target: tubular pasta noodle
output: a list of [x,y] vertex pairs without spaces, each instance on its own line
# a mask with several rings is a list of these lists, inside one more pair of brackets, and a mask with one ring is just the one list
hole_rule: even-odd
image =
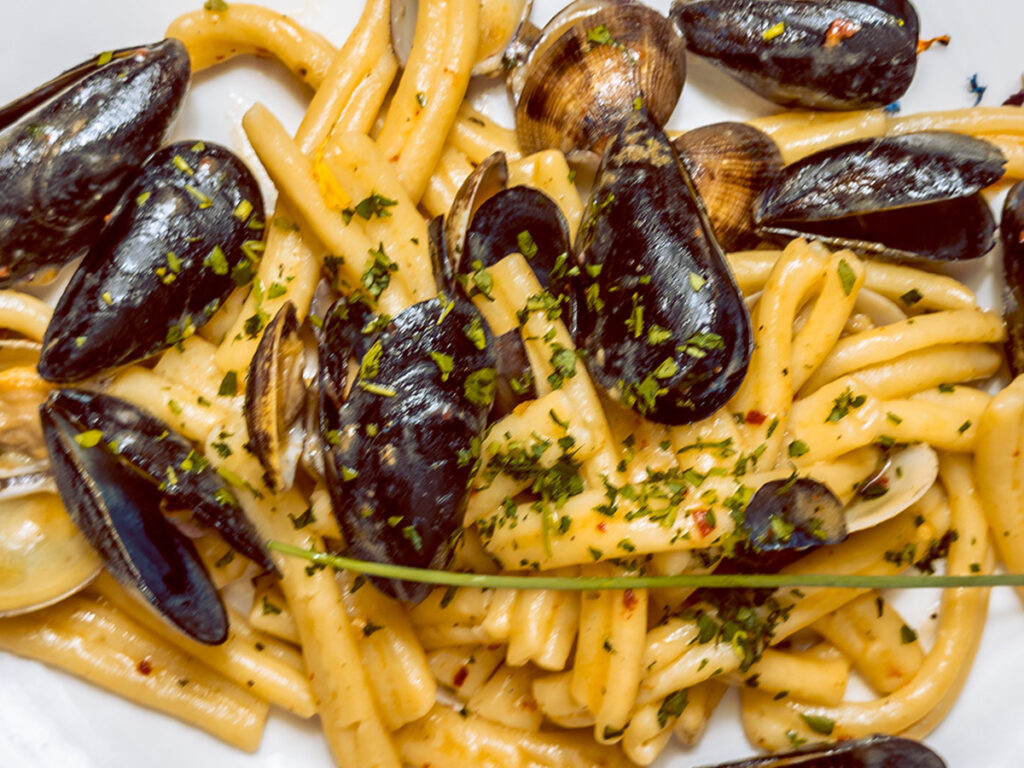
[[[891,693],[911,680],[918,671],[924,658],[924,653],[918,641],[905,642],[902,630],[906,623],[899,613],[878,594],[869,592],[815,623],[812,628],[850,659],[857,670],[879,695]],[[813,701],[807,694],[793,692],[796,698]],[[838,701],[818,703],[837,704]]]
[[228,640],[220,646],[208,646],[195,642],[182,633],[173,629],[116,583],[105,571],[97,579],[92,588],[118,609],[147,630],[199,660],[256,696],[304,718],[312,717],[316,711],[312,693],[301,656],[298,652],[261,633],[254,632],[238,614],[231,612]]
[[[835,707],[808,706],[802,703],[784,700],[776,701],[754,689],[742,689],[744,727],[753,742],[767,749],[781,749],[789,743],[786,733],[791,730],[805,738],[815,737],[802,716],[819,718],[834,724],[831,736],[835,738],[855,738],[878,732],[897,733],[906,732],[928,716],[931,710],[945,701],[947,693],[961,682],[972,662],[980,638],[988,603],[988,588],[946,589],[934,644],[911,681],[888,696],[868,702],[847,702]],[[991,566],[987,529],[973,484],[967,457],[945,454],[940,457],[940,478],[948,493],[953,514],[951,527],[960,533],[950,546],[948,573],[990,572]],[[916,737],[925,735],[915,730]]]
[[348,102],[344,107],[337,120],[337,126],[349,131],[365,134],[369,134],[385,101],[390,87],[398,70],[398,61],[392,53],[384,52],[359,83]]
[[307,29],[285,15],[261,6],[232,2],[225,10],[216,12],[201,10],[185,14],[175,19],[167,29],[165,36],[178,38],[184,42],[189,53],[193,72],[199,71],[239,54],[275,57],[299,78],[316,90],[325,78],[336,50],[320,35]]
[[585,728],[594,726],[595,719],[586,706],[578,703],[573,697],[571,691],[571,681],[574,673],[570,670],[534,679],[533,692],[541,710],[548,719],[556,724],[566,728]]
[[884,134],[887,123],[884,110],[877,109],[846,112],[809,112],[793,111],[751,120],[750,124],[771,136],[779,149],[784,163],[788,164],[820,150],[839,144],[866,138],[875,138]]
[[439,704],[426,717],[407,726],[394,735],[404,763],[417,766],[429,765],[433,768],[465,768],[472,765],[492,765],[504,768],[632,768],[632,764],[618,750],[601,746],[582,734],[541,731],[535,734],[490,722],[471,713],[464,717],[452,709]]
[[530,667],[514,667],[503,665],[498,668],[490,679],[471,696],[467,703],[468,710],[490,721],[528,732],[537,732],[541,726],[543,715],[533,694],[533,681],[538,674]]
[[0,622],[0,646],[3,650],[52,664],[136,702],[179,718],[240,749],[252,752],[258,747],[269,709],[268,705],[184,652],[170,645],[103,601],[87,595],[75,595],[49,608]]
[[484,114],[474,109],[468,102],[464,102],[459,109],[457,117],[448,137],[449,145],[461,151],[472,164],[478,165],[495,151],[502,151],[508,160],[518,160],[521,155],[515,131],[500,126]]
[[249,624],[256,629],[296,645],[300,644],[300,639],[294,618],[283,594],[277,585],[276,579],[265,577],[257,581],[253,604],[248,617]]
[[[979,420],[974,467],[978,488],[985,516],[992,531],[994,545],[1000,559],[1012,573],[1024,571],[1024,472],[1022,468],[1022,453],[1024,442],[1024,377],[1018,377],[993,398]],[[1018,589],[1018,593],[1024,598],[1024,591]]]
[[52,313],[52,309],[42,301],[29,294],[12,290],[0,290],[0,327],[16,332],[36,341],[42,341],[44,334]]
[[501,664],[504,657],[504,648],[500,646],[463,645],[435,650],[428,654],[428,663],[433,674],[441,686],[449,690],[461,700],[467,701],[482,687]]
[[895,324],[874,329],[839,340],[819,368],[806,384],[803,391],[813,392],[825,384],[864,367],[895,358],[913,351],[927,348],[939,343],[984,343],[1001,342],[1006,336],[1001,317],[994,313],[971,310],[939,311],[938,312],[917,316]]
[[942,344],[908,353],[888,361],[865,367],[857,371],[856,378],[883,399],[906,397],[922,390],[937,387],[941,384],[952,384],[989,378],[998,371],[1002,363],[1002,355],[991,346],[979,343]]
[[412,51],[384,121],[378,140],[383,156],[393,163],[412,200],[418,202],[439,159],[449,130],[454,122],[467,87],[477,48],[480,3],[476,0],[426,0],[419,7]]
[[[585,592],[580,595],[580,614],[575,661],[572,672],[571,689],[574,699],[586,705],[595,718],[594,737],[599,743],[610,743],[618,740],[629,721],[641,675],[641,662],[647,625],[647,590],[607,590],[600,592]],[[589,566],[581,569],[581,575],[588,576],[610,575],[607,566]]]
[[443,149],[435,169],[428,182],[420,204],[432,216],[446,215],[461,185],[472,172],[473,167],[465,153],[453,145],[447,144]]
[[566,219],[570,232],[575,233],[578,229],[583,211],[583,205],[578,191],[571,179],[572,174],[563,153],[557,150],[544,150],[509,163],[509,185],[524,184],[540,190],[553,199],[558,205]]

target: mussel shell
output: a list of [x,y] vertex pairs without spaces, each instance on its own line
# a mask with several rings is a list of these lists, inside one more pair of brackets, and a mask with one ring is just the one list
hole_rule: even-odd
[[682,29],[689,52],[706,57],[764,97],[782,105],[835,110],[851,110],[885,106],[900,98],[909,89],[917,64],[918,18],[913,6],[905,0],[826,0],[819,2],[797,0],[674,0],[670,15]]
[[127,467],[101,442],[91,447],[83,447],[76,438],[80,431],[56,409],[45,403],[40,410],[43,427],[60,494],[69,514],[89,541],[103,556],[112,575],[125,586],[136,591],[160,613],[190,637],[204,644],[221,644],[227,639],[228,625],[226,612],[194,546],[160,511],[161,494],[152,483]]
[[141,164],[161,144],[184,98],[190,75],[189,57],[182,42],[172,39],[134,49],[99,66],[95,57],[0,111],[0,274],[0,287],[27,277],[42,265],[66,263],[84,253],[104,225],[104,219]]
[[493,345],[497,377],[496,382],[494,403],[490,417],[492,422],[510,413],[520,404],[535,399],[538,395],[532,369],[519,328],[515,328],[493,339]]
[[39,369],[42,377],[55,382],[78,381],[145,358],[172,346],[205,324],[238,282],[245,282],[255,269],[241,246],[248,241],[262,239],[262,232],[250,228],[249,223],[263,221],[263,202],[257,181],[243,162],[226,148],[204,142],[179,142],[155,152],[123,197],[115,216],[73,276],[56,308],[45,335]]
[[1006,355],[1011,373],[1015,377],[1024,372],[1024,182],[1017,182],[1010,190],[1004,202],[1000,230],[1003,252],[1002,268],[1004,281],[1003,300],[1003,314],[1008,336],[1005,346]]
[[444,249],[441,253],[447,261],[446,275],[469,271],[464,265],[469,263],[463,258],[466,234],[479,207],[488,199],[506,188],[508,180],[508,169],[506,157],[503,152],[495,152],[484,159],[462,183],[443,222]]
[[[553,147],[571,155],[575,150],[600,152],[608,135],[617,131],[624,120],[642,104],[660,126],[665,123],[673,112],[685,79],[685,47],[680,33],[668,19],[646,6],[631,2],[607,2],[593,12],[582,14],[563,33],[554,19],[555,33],[545,30],[536,55],[531,54],[524,65],[522,88],[516,104],[516,131],[524,155]],[[560,33],[558,37],[548,43],[544,35]]]
[[768,482],[759,488],[746,508],[744,522],[750,541],[755,548],[762,551],[793,549],[804,550],[827,544],[835,544],[845,539],[847,534],[842,504],[826,485],[808,478],[798,478],[794,480],[779,480]]
[[[433,299],[411,306],[389,322],[361,363],[359,376],[337,413],[325,416],[324,424],[337,423],[337,433],[327,439],[331,447],[328,475],[334,511],[352,556],[388,563],[438,568],[449,565],[468,496],[468,486],[473,470],[473,453],[483,432],[493,396],[494,366],[490,334],[474,306],[462,298],[454,298],[448,303]],[[430,591],[428,585],[379,580],[382,589],[401,600],[420,600]],[[339,371],[335,363],[328,375],[338,383],[348,379],[348,363]]]
[[191,510],[197,521],[215,528],[231,546],[269,571],[275,568],[258,534],[219,475],[211,468],[194,446],[166,423],[126,401],[110,395],[78,389],[62,389],[53,393],[44,407],[51,413],[57,413],[80,431],[98,430],[102,435],[102,442],[116,445],[120,459],[134,468],[135,472],[162,486],[162,493],[174,507]]
[[803,235],[889,259],[916,261],[931,260],[965,260],[982,256],[995,244],[995,225],[989,208],[978,192],[1003,177],[1005,160],[1000,150],[986,141],[963,135],[936,131],[852,142],[815,153],[783,168],[773,186],[766,190],[755,205],[754,218],[760,234],[780,241]]
[[270,489],[276,491],[290,486],[297,465],[299,441],[289,439],[289,432],[294,429],[305,405],[305,390],[302,378],[304,354],[295,307],[291,301],[287,300],[265,329],[249,367],[245,391],[245,416],[249,438],[248,446],[265,470],[264,479]]
[[580,227],[575,246],[586,298],[578,301],[578,345],[588,351],[587,364],[597,383],[610,394],[654,421],[677,424],[700,420],[725,404],[742,382],[753,346],[749,315],[690,179],[665,134],[640,111],[608,145]]
[[946,768],[945,762],[924,745],[906,738],[878,735],[865,738],[844,741],[834,744],[816,744],[790,752],[780,753],[711,766],[705,768],[798,768]]
[[783,165],[780,151],[771,137],[754,127],[743,123],[723,122],[700,127],[686,132],[673,140],[673,145],[691,177],[708,213],[714,232],[722,247],[727,252],[752,248],[760,238],[754,233],[753,205],[759,195],[773,184]]

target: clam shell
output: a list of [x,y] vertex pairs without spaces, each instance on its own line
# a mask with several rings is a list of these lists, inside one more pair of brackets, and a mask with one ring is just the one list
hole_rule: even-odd
[[520,145],[526,154],[550,148],[559,149],[568,155],[580,152],[601,152],[607,135],[617,130],[625,118],[642,106],[660,126],[665,123],[674,109],[685,79],[685,53],[682,37],[669,20],[643,5],[628,2],[603,4],[599,8],[590,2],[569,27],[556,36],[568,15],[552,21],[552,32],[542,32],[543,45],[525,61],[521,88],[516,107],[516,130]]

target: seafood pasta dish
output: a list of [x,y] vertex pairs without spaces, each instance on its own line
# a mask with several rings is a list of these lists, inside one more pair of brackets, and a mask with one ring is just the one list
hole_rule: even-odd
[[1009,53],[1024,12],[1007,0],[976,9],[941,0],[545,0],[347,0],[335,9],[198,0],[137,9],[60,2],[45,13],[66,47],[26,22],[0,112],[0,677],[0,765],[151,764],[562,768],[569,767],[1012,765],[1022,744],[1011,693],[1024,674],[1012,644],[1024,620],[1024,145],[1024,60]]

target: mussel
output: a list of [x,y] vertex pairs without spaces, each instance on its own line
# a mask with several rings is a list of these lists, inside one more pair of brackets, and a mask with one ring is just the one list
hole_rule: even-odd
[[1003,256],[1002,266],[1004,282],[1003,297],[1003,314],[1007,330],[1006,355],[1012,376],[1019,376],[1024,370],[1024,182],[1018,182],[1011,189],[1005,199],[1000,228]]
[[850,110],[885,106],[899,99],[907,91],[916,70],[919,21],[914,7],[906,0],[674,0],[670,14],[683,31],[688,51],[707,58],[765,98],[783,105],[835,110]]
[[[92,247],[58,302],[45,336],[38,370],[45,379],[57,382],[78,381],[155,354],[187,338],[205,324],[236,285],[251,281],[261,243],[263,212],[262,196],[255,178],[243,162],[223,146],[193,141],[168,145],[154,154],[125,193],[110,223]],[[270,292],[273,286],[257,286],[258,290]]]
[[147,157],[160,145],[181,105],[190,77],[189,57],[182,42],[170,38],[157,44],[102,54],[66,72],[50,82],[0,111],[0,287],[31,276],[47,265],[61,265],[85,253],[128,183]]
[[798,236],[817,239],[836,247],[847,247],[883,259],[913,261],[946,261],[979,258],[995,245],[995,225],[989,206],[978,192],[1002,177],[1006,160],[999,149],[984,140],[949,132],[931,131],[853,142],[820,151],[786,166],[754,205],[754,220],[759,234],[782,242]]
[[675,424],[697,421],[721,407],[738,388],[747,370],[752,343],[749,315],[691,180],[662,130],[641,110],[632,115],[620,133],[609,141],[576,238],[575,251],[580,267],[583,299],[577,299],[577,345],[587,351],[587,364],[597,383],[611,395],[654,421]]
[[686,132],[672,142],[685,168],[689,172],[705,206],[715,234],[723,249],[728,252],[750,248],[757,244],[759,237],[754,233],[753,206],[759,194],[773,184],[783,165],[781,154],[772,138],[755,127],[743,123],[723,122],[700,127]]
[[804,768],[946,768],[944,761],[932,751],[918,742],[905,738],[880,735],[845,741],[834,744],[819,744],[806,747],[790,752],[758,757],[706,767],[711,768]]
[[[363,559],[442,569],[450,563],[459,534],[475,458],[494,396],[495,374],[490,332],[474,307],[466,299],[438,297],[413,305],[393,318],[362,355],[357,376],[351,380],[348,366],[359,347],[334,324],[352,325],[352,317],[333,311],[326,320],[325,339],[340,338],[347,354],[335,354],[321,360],[322,375],[329,379],[322,420],[330,455],[326,463],[334,510],[350,553]],[[382,589],[400,599],[418,601],[430,591],[428,585],[379,580]]]
[[[117,408],[132,408],[125,402],[81,392],[57,392],[40,409],[41,422],[60,494],[71,518],[104,558],[108,570],[125,586],[133,590],[172,623],[195,640],[207,644],[221,644],[227,637],[228,625],[226,611],[191,541],[163,516],[160,508],[164,495],[155,482],[121,460],[123,456],[131,456],[144,441],[154,440],[159,451],[159,437],[141,432],[145,439],[126,444],[131,435],[127,430],[106,434],[81,418],[80,406],[90,409],[85,413],[104,419],[100,410],[112,400]],[[184,468],[177,458],[166,458],[160,474],[169,485],[189,485],[202,457],[191,450],[189,462]]]
[[524,154],[555,147],[570,155],[581,152],[600,152],[608,135],[615,132],[630,113],[642,107],[662,126],[675,108],[685,77],[684,43],[677,29],[662,15],[638,2],[607,0],[577,0],[553,18],[545,27],[522,65],[509,79],[516,105],[516,131]]

